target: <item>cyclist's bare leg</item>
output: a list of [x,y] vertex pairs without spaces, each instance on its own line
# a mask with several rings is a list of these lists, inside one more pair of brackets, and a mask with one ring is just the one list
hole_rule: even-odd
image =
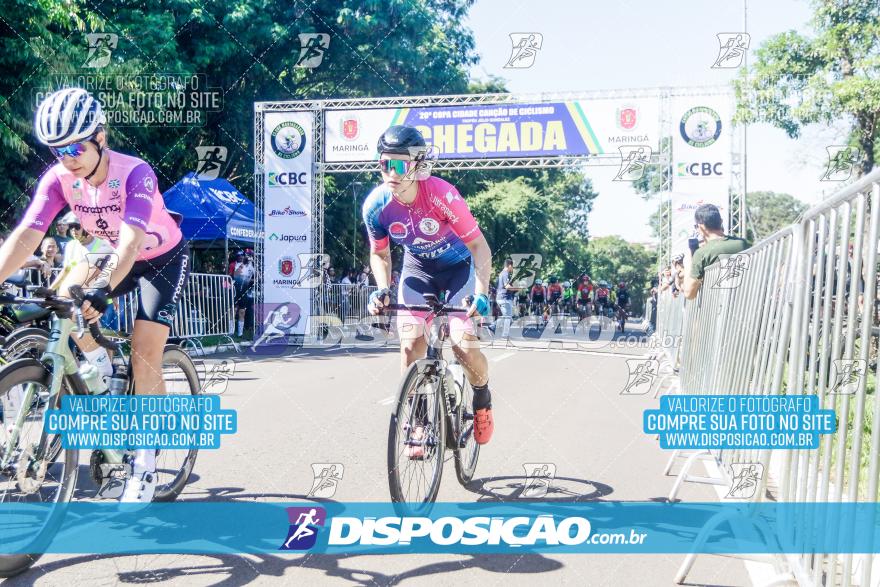
[[409,366],[413,362],[426,356],[427,348],[427,341],[425,337],[424,324],[408,323],[399,325],[398,331],[401,341],[401,372],[404,373]]
[[468,333],[462,333],[460,344],[453,344],[452,348],[453,352],[464,370],[469,383],[473,386],[482,386],[487,384],[488,380],[488,362],[486,357],[482,352],[480,348],[479,341],[476,337]]
[[162,359],[170,328],[162,324],[145,320],[136,320],[132,336],[132,345],[131,360],[135,390],[135,394],[152,394],[165,395],[165,390],[162,369]]

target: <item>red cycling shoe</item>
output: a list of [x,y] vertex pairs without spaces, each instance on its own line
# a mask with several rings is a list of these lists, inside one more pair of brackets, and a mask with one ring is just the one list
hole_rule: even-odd
[[492,436],[494,429],[494,424],[491,407],[475,410],[474,419],[474,437],[477,444],[483,445],[489,442]]

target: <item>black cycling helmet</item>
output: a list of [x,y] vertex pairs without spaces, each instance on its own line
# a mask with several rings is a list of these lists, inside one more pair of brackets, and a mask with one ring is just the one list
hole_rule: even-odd
[[377,151],[380,155],[386,153],[405,155],[411,155],[411,148],[425,147],[426,143],[421,133],[414,127],[403,125],[395,125],[388,128],[380,137],[377,144]]

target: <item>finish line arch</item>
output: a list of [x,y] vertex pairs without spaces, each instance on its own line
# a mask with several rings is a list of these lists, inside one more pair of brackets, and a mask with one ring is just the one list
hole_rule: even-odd
[[[742,232],[744,212],[738,136],[732,132],[733,94],[729,87],[696,87],[529,94],[479,94],[274,102],[255,102],[254,146],[256,223],[261,237],[256,242],[255,329],[260,331],[266,316],[281,305],[295,306],[301,316],[287,334],[295,336],[314,334],[313,316],[317,315],[324,283],[308,276],[315,260],[324,254],[324,180],[326,173],[377,173],[375,143],[380,133],[393,123],[417,126],[440,154],[432,170],[487,170],[609,166],[618,168],[620,180],[633,180],[640,167],[657,166],[664,170],[662,191],[668,200],[673,189],[698,199],[725,203],[730,212],[729,193],[739,194],[735,226]],[[661,263],[668,262],[673,244],[674,209],[662,217],[671,239],[662,239],[657,256]]]

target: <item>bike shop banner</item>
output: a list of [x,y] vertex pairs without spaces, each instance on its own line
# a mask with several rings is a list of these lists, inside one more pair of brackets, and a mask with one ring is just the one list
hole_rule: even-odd
[[674,192],[668,195],[671,202],[671,228],[672,232],[671,247],[671,253],[673,257],[688,252],[688,239],[696,234],[694,217],[695,209],[704,204],[715,204],[719,209],[726,228],[729,228],[729,197],[725,194],[715,193],[705,196]]
[[672,98],[671,107],[673,125],[672,134],[672,192],[697,195],[709,198],[728,198],[731,181],[732,117],[732,99],[725,95],[705,95],[701,96],[676,96]]
[[427,142],[437,148],[441,159],[520,158],[555,156],[620,155],[619,146],[646,145],[658,151],[660,98],[627,99],[579,100],[537,103],[476,104],[432,107],[346,110],[326,110],[325,115],[326,126],[324,162],[362,162],[376,159],[376,143],[381,133],[390,126],[400,124],[415,126],[423,133]]
[[312,254],[312,218],[313,163],[314,153],[312,142],[314,122],[314,112],[272,112],[264,115],[264,227],[263,302],[260,316],[254,317],[263,325],[262,334],[277,337],[305,334],[311,310],[311,289],[314,285],[309,277]]

